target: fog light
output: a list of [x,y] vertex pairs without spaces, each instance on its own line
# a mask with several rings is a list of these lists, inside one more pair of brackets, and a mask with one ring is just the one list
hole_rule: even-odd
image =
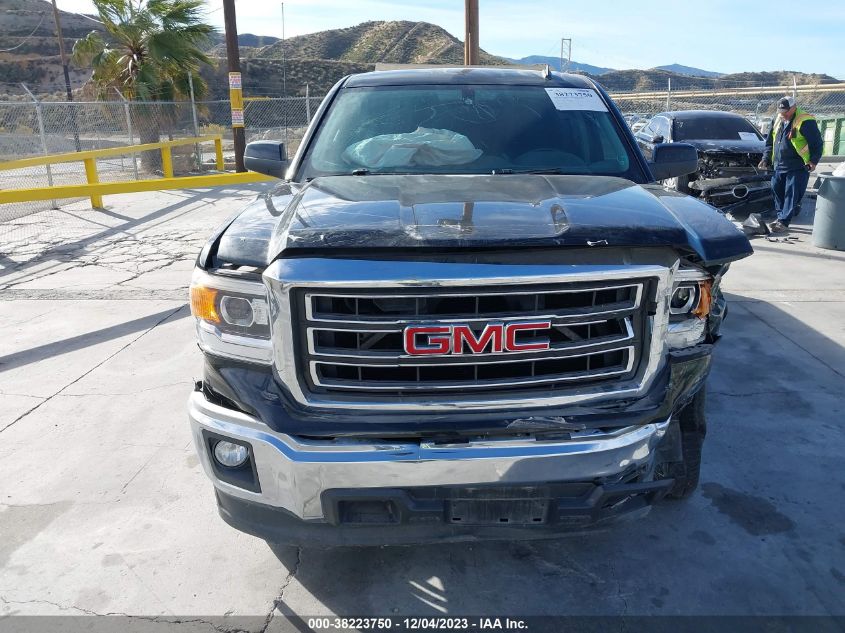
[[215,445],[213,450],[215,459],[222,465],[229,468],[234,468],[243,465],[249,456],[249,452],[246,446],[226,441],[218,441]]

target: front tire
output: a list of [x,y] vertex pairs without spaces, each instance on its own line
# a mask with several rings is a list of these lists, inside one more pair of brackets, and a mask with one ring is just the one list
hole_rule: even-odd
[[706,432],[705,405],[705,390],[703,386],[694,397],[675,417],[676,422],[679,426],[681,449],[683,462],[671,464],[670,475],[676,480],[666,497],[676,499],[688,498],[697,488],[700,477],[702,447]]

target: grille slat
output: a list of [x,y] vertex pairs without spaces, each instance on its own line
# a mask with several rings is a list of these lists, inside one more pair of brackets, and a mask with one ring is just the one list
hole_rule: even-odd
[[[409,393],[453,394],[459,391],[514,391],[562,389],[575,385],[631,377],[642,357],[646,279],[618,281],[520,285],[508,287],[404,289],[374,292],[338,289],[333,291],[298,288],[297,303],[298,333],[309,390],[350,393],[377,393],[384,397]],[[492,352],[492,343],[475,354],[466,345],[457,353],[433,356],[411,355],[404,351],[404,329],[410,325],[469,325],[477,338],[486,324],[549,320],[552,328],[518,333],[520,344],[549,340],[549,349],[540,351]]]
[[[593,355],[585,355],[571,358],[583,361],[584,370],[555,374],[540,377],[528,370],[529,376],[524,378],[478,379],[478,370],[484,366],[476,364],[471,375],[473,385],[465,380],[445,381],[423,381],[419,379],[424,364],[414,365],[408,364],[387,366],[379,365],[332,363],[331,366],[357,368],[360,376],[365,368],[375,369],[384,372],[385,379],[376,382],[371,380],[367,385],[366,390],[403,391],[423,391],[431,389],[443,389],[454,390],[471,388],[478,389],[535,385],[566,381],[588,380],[605,377],[617,376],[629,372],[634,358],[634,347],[616,348],[613,352],[622,352],[624,360],[610,367],[593,371],[589,370],[589,360]],[[418,384],[413,384],[387,378],[390,369],[416,369]],[[361,386],[350,383],[342,379],[321,377],[319,384],[325,387],[348,390],[362,390]],[[312,361],[311,366],[312,375],[320,375],[320,366],[328,364]],[[537,361],[528,360],[521,363],[527,366],[536,366]],[[428,364],[429,368],[437,366]]]
[[[621,343],[634,340],[635,336],[630,318],[621,320],[607,321],[622,329],[619,333],[605,336],[589,337],[560,342],[553,341],[548,351],[507,352],[484,354],[463,353],[450,355],[449,359],[455,359],[452,364],[459,364],[465,358],[474,363],[494,363],[507,362],[527,357],[538,358],[545,356],[562,356],[580,353],[584,350],[594,351],[605,348],[615,348]],[[406,354],[402,350],[402,330],[396,330],[389,333],[397,341],[390,347],[398,351],[374,349],[368,345],[369,338],[363,343],[359,341],[356,346],[337,346],[336,333],[346,334],[348,332],[319,328],[308,328],[309,354],[314,357],[354,358],[372,361],[410,359],[432,363],[443,363],[442,359],[432,358],[426,359]],[[335,346],[324,344],[324,339],[335,339]],[[386,334],[379,340],[391,343]],[[376,336],[382,331],[375,331]]]

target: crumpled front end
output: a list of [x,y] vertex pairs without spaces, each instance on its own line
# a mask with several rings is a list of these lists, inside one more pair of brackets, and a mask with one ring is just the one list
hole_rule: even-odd
[[690,194],[719,209],[722,213],[729,214],[735,219],[741,221],[747,218],[749,214],[765,212],[773,208],[773,200],[771,186],[771,172],[761,171],[757,166],[762,158],[762,152],[747,152],[743,153],[712,151],[700,151],[699,170],[690,180],[689,185]]
[[[212,332],[201,328],[201,343],[208,354],[205,379],[190,398],[189,415],[202,464],[216,487],[221,516],[236,528],[277,542],[321,544],[378,544],[486,538],[541,537],[605,525],[620,518],[638,516],[667,493],[674,483],[663,465],[680,461],[672,417],[696,395],[708,373],[714,331],[697,307],[718,306],[718,275],[681,264],[671,250],[606,251],[601,265],[556,262],[530,263],[513,253],[498,263],[445,262],[310,259],[280,260],[264,272],[264,285],[200,273],[195,283],[220,286],[215,299],[222,320]],[[475,352],[459,347],[439,356],[404,354],[400,344],[418,321],[452,333],[454,322],[469,323]],[[516,334],[517,351],[495,351],[495,337],[481,344],[482,323],[532,325]],[[272,339],[256,325],[245,327],[239,338],[226,331],[225,320],[248,309],[263,317],[263,300],[268,300]],[[249,337],[256,338],[248,353],[231,350]],[[426,352],[440,339],[421,337]]]

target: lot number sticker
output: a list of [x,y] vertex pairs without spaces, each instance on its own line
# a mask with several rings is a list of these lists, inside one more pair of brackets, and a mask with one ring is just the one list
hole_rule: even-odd
[[607,112],[607,108],[595,91],[591,89],[559,88],[547,88],[545,89],[556,109],[562,111],[594,111]]

